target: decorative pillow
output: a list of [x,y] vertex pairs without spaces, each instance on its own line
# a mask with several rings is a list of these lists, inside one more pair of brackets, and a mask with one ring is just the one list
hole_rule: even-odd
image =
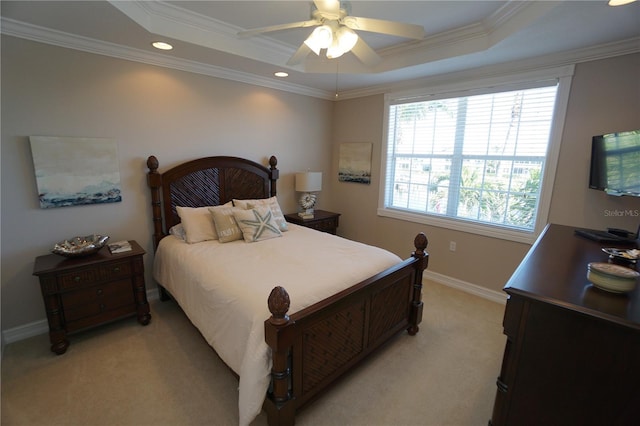
[[282,232],[288,231],[288,227],[287,222],[280,207],[276,197],[276,196],[265,199],[259,199],[241,200],[235,199],[233,200],[234,206],[239,207],[243,209],[251,209],[260,206],[268,206],[271,210],[275,221],[278,226],[279,230]]
[[271,209],[267,206],[260,206],[249,210],[235,209],[233,214],[246,242],[255,242],[277,237],[282,235],[274,219]]
[[238,240],[244,238],[241,230],[236,222],[234,215],[235,208],[225,205],[223,206],[210,207],[209,210],[210,214],[213,218],[219,241],[223,243]]
[[180,239],[184,241],[186,241],[186,233],[184,229],[184,227],[182,223],[181,223],[174,226],[169,229],[169,234],[173,235]]
[[191,244],[209,240],[214,240],[218,238],[211,215],[209,213],[208,207],[199,207],[197,208],[177,206],[177,212],[181,220],[185,233],[186,241]]

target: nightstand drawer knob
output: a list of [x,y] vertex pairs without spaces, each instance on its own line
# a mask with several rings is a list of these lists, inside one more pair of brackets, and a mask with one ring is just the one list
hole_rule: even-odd
[[103,289],[97,289],[96,293],[98,296],[102,296],[104,292]]
[[105,310],[106,306],[104,304],[100,304],[100,310],[103,311]]
[[79,276],[75,276],[74,279],[75,282],[79,282],[81,279],[81,277]]
[[120,267],[114,267],[113,270],[113,272],[120,272]]

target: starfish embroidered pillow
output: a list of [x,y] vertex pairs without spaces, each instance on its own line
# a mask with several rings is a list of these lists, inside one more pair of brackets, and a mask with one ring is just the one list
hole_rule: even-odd
[[272,210],[267,206],[258,206],[249,210],[240,210],[234,209],[233,214],[236,221],[242,232],[245,242],[255,242],[282,236],[282,234],[273,216]]
[[267,206],[271,208],[272,213],[273,217],[281,232],[288,231],[287,223],[280,206],[275,196],[269,198],[263,199],[251,199],[247,200],[233,199],[234,206],[239,207],[243,209],[251,209],[262,206]]

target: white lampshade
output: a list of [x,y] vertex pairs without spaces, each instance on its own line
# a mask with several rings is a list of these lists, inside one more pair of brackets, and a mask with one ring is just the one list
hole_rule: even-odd
[[316,55],[319,55],[321,49],[325,49],[329,47],[332,43],[333,39],[333,29],[327,25],[323,25],[316,28],[311,34],[304,42]]
[[348,52],[354,47],[358,40],[358,35],[350,27],[342,26],[337,30],[336,35],[340,47],[344,53]]
[[326,54],[327,58],[332,59],[337,58],[341,56],[352,49],[356,43],[358,39],[357,35],[354,31],[349,28],[345,26],[341,26],[335,30],[332,44],[328,48]]
[[302,173],[296,173],[295,178],[295,190],[299,192],[314,192],[321,191],[322,185],[322,172],[304,172]]

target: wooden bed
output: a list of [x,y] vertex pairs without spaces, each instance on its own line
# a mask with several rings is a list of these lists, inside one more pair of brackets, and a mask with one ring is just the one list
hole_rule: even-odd
[[[423,305],[421,298],[423,272],[428,266],[427,237],[421,232],[414,239],[415,250],[409,258],[388,269],[297,312],[289,313],[289,296],[286,290],[275,283],[267,302],[271,316],[264,321],[264,337],[272,356],[271,383],[263,404],[270,425],[294,425],[296,410],[329,389],[331,384],[355,366],[365,357],[392,337],[406,329],[411,336],[418,332],[422,316]],[[148,179],[152,199],[153,241],[156,248],[172,227],[180,222],[176,206],[196,207],[221,205],[235,199],[256,199],[276,196],[276,183],[278,178],[277,159],[271,156],[268,167],[246,159],[224,156],[200,158],[176,166],[162,173],[158,173],[159,163],[154,155],[147,159]],[[322,347],[323,357],[310,354],[318,347]],[[159,285],[162,300],[169,298],[166,290]]]

